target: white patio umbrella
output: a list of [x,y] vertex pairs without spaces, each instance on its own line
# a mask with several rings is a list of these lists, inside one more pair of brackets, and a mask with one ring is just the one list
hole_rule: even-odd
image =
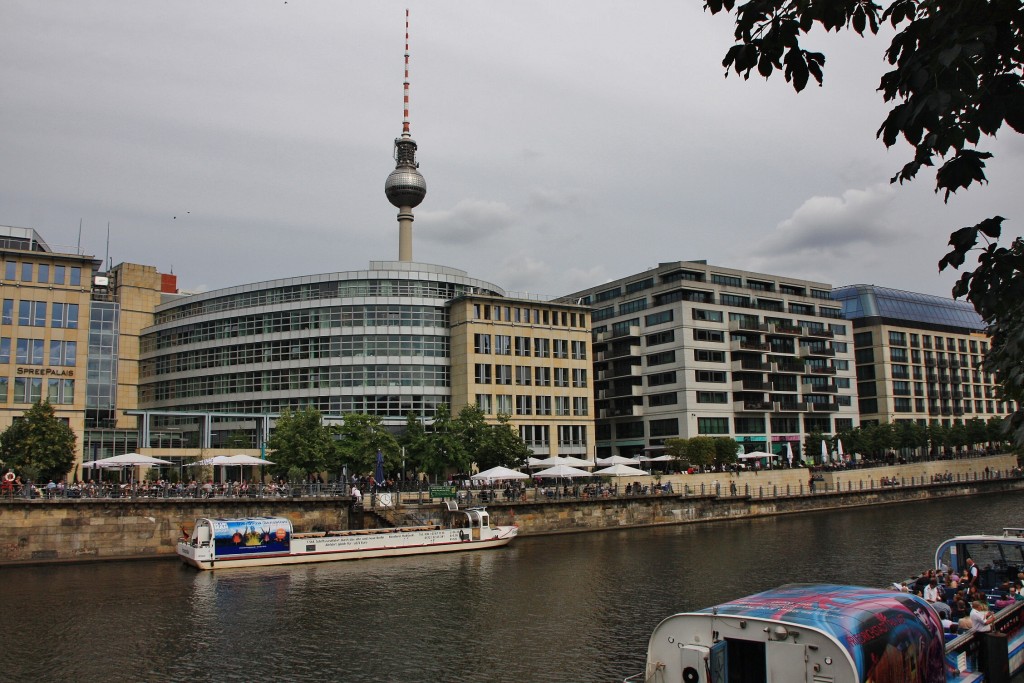
[[786,444],[787,454],[787,458],[789,466],[792,467],[794,457],[792,448],[791,443],[787,442]]
[[274,462],[245,454],[235,454],[237,455],[225,456],[217,456],[225,458],[222,464],[227,465],[233,465],[237,466],[242,465],[249,465],[256,466],[271,465],[275,464]]
[[216,456],[187,463],[187,466],[221,466],[229,464],[227,461],[231,456],[219,455]]
[[613,476],[617,477],[626,476],[644,476],[648,474],[645,470],[619,463],[594,471],[592,475],[599,476]]
[[529,466],[534,467],[549,467],[562,465],[572,467],[590,467],[594,466],[594,462],[587,460],[570,456],[553,456],[543,459],[530,458],[528,462]]
[[676,456],[669,455],[664,455],[652,457],[644,457],[641,459],[645,462],[665,462],[679,460]]
[[837,439],[837,450],[838,456],[840,461],[848,459],[846,457],[841,439]]
[[501,466],[497,466],[477,473],[471,476],[471,480],[486,480],[517,479],[528,479],[530,475],[516,470]]
[[604,467],[615,465],[625,465],[634,466],[636,465],[641,461],[637,458],[628,458],[618,455],[614,455],[607,458],[596,458],[596,465]]
[[738,459],[751,459],[774,458],[779,457],[774,454],[761,451],[754,451],[748,453],[742,454],[737,456]]
[[132,466],[145,466],[172,465],[172,462],[136,453],[128,453],[83,463],[82,468],[114,468]]
[[829,453],[826,442],[824,439],[821,442],[821,464],[826,464],[829,459]]
[[589,477],[594,476],[590,472],[566,465],[556,465],[554,466],[537,472],[532,476],[544,478],[568,478]]

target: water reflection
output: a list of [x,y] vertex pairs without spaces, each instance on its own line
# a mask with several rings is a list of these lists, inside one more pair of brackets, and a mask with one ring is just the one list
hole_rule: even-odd
[[647,638],[659,620],[675,612],[699,608],[791,581],[831,581],[881,585],[926,567],[937,542],[950,535],[1024,525],[1017,494],[698,525],[520,539],[501,551],[199,573],[173,562],[121,563],[0,570],[7,606],[0,614],[0,626],[8,659],[3,679],[32,681],[58,675],[77,680],[226,681],[255,679],[289,681],[615,681],[641,669]]

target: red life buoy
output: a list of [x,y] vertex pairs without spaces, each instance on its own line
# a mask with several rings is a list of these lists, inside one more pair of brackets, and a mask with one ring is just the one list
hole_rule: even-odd
[[7,482],[12,482],[15,480],[15,476],[13,472],[7,472],[4,476],[4,480]]

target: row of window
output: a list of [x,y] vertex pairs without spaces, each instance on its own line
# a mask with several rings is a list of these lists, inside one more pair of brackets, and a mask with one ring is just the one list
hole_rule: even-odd
[[569,387],[571,378],[571,386],[578,388],[586,387],[588,380],[588,372],[586,368],[558,368],[510,365],[478,363],[474,368],[474,381],[479,385],[497,384],[502,385],[512,385],[514,376],[516,386],[544,386]]
[[319,390],[339,388],[414,387],[450,387],[449,367],[442,365],[354,365],[316,368],[293,368],[184,378],[141,385],[139,389],[139,402],[163,401],[201,396],[215,396],[254,392]]
[[[819,432],[825,435],[853,429],[853,418],[835,418],[809,415],[801,417],[771,417],[768,421],[772,434],[794,434]],[[698,434],[712,436],[736,434],[764,434],[764,418],[746,418],[708,417],[697,419]],[[616,439],[636,439],[645,437],[645,424],[642,420],[633,422],[599,423],[596,427],[598,440],[611,440],[613,428]],[[670,437],[679,435],[679,422],[677,417],[649,421],[651,437]],[[730,430],[735,424],[736,430]]]
[[[1014,411],[1014,401],[1005,402],[989,400],[962,400],[953,400],[951,405],[950,400],[935,401],[922,398],[894,397],[893,402],[893,411],[899,413],[927,413],[931,415],[947,415],[980,414],[1003,415]],[[859,401],[859,410],[863,415],[878,414],[878,399],[871,396],[860,396]]]
[[4,263],[4,277],[6,281],[36,282],[42,284],[51,284],[77,286],[81,286],[81,267],[67,267],[63,265],[54,265],[43,263],[19,262],[7,259]]
[[[48,343],[50,353],[46,354],[46,342],[41,339],[28,339],[18,338],[15,342],[15,363],[21,365],[42,365],[47,362],[52,366],[76,366],[77,342],[52,340]],[[6,364],[11,362],[12,339],[7,337],[0,337],[0,363]]]
[[255,343],[212,347],[173,353],[141,362],[140,373],[143,378],[177,372],[185,372],[218,367],[227,367],[260,363],[358,357],[414,357],[445,358],[449,357],[449,337],[440,335],[350,335],[346,336],[329,336],[295,339],[278,339]]
[[[746,287],[755,291],[772,292],[777,291],[782,294],[794,296],[805,296],[828,301],[832,300],[830,291],[810,288],[809,293],[807,288],[801,286],[764,280],[758,280],[747,278]],[[660,279],[663,284],[680,281],[707,282],[706,272],[679,269],[661,275]],[[743,277],[716,273],[712,273],[710,282],[717,285],[740,288],[744,287]],[[624,288],[618,286],[595,293],[592,298],[597,302],[606,301],[622,296]],[[653,277],[625,284],[625,293],[629,294],[653,287],[654,283]],[[581,301],[588,305],[592,302],[589,294]]]
[[549,416],[587,416],[589,412],[589,402],[587,397],[551,396],[536,395],[476,394],[476,402],[481,411],[488,415],[511,415],[522,416],[526,415]]
[[[585,426],[580,425],[557,425],[558,445],[561,449],[572,447],[585,447],[587,443]],[[550,447],[550,425],[520,425],[519,430],[521,439],[530,447]]]
[[473,308],[473,320],[491,320],[501,322],[541,325],[568,328],[586,328],[586,314],[582,312],[551,310],[546,308],[542,308],[496,304],[474,303]]
[[[979,353],[986,354],[988,350],[988,342],[971,339],[948,337],[944,338],[938,335],[934,337],[934,349],[939,350],[945,349],[952,352],[958,351],[962,354],[970,353],[975,354]],[[909,346],[914,347],[933,348],[933,337],[929,335],[920,335],[916,333],[907,333],[900,331],[888,331],[889,344],[895,346],[908,346],[907,340],[909,335]],[[871,332],[867,332],[868,339],[870,343]]]
[[514,356],[546,358],[551,357],[565,359],[570,357],[575,360],[587,359],[586,342],[581,340],[553,339],[538,337],[513,336],[507,335],[476,333],[474,337],[474,352],[478,354],[511,355],[514,351]]
[[188,324],[147,335],[141,341],[141,351],[146,352],[208,341],[259,335],[325,329],[361,327],[395,327],[448,328],[448,313],[444,307],[400,305],[353,305],[290,311],[273,311],[247,316]]
[[78,304],[74,304],[54,302],[49,306],[47,301],[37,301],[4,299],[2,305],[2,313],[0,313],[0,323],[7,325],[14,324],[15,319],[14,312],[17,303],[17,325],[24,326],[46,327],[47,323],[47,311],[50,310],[50,326],[54,328],[61,328],[74,329],[78,328],[79,310]]
[[45,397],[52,405],[69,405],[74,403],[75,380],[69,379],[45,379],[37,377],[17,377],[13,379],[13,395],[9,394],[9,389],[12,382],[8,377],[0,377],[0,403],[29,404],[38,402],[44,398],[44,385],[46,389]]

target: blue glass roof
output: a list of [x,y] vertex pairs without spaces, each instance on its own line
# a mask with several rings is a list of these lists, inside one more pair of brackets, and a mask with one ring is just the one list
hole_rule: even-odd
[[983,331],[986,325],[970,303],[941,297],[869,285],[851,285],[831,290],[832,298],[842,304],[844,317],[850,319],[875,317],[961,328],[973,331]]

